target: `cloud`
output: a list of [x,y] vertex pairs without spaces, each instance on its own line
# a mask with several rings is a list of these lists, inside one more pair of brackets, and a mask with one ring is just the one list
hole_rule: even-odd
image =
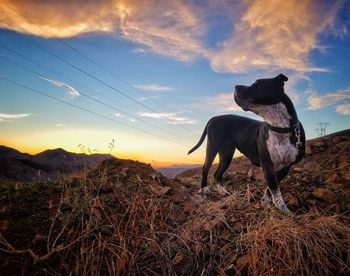
[[27,113],[25,114],[14,114],[4,113],[0,113],[0,121],[7,121],[13,119],[19,119],[24,118],[32,115]]
[[146,117],[150,118],[157,119],[167,120],[169,124],[195,124],[196,122],[197,121],[186,117],[182,117],[177,114],[179,113],[175,113],[165,112],[161,113],[143,112],[139,112],[136,114],[142,117]]
[[59,123],[58,123],[54,126],[58,127],[62,127],[66,125]]
[[62,87],[70,96],[75,97],[79,96],[80,94],[75,88],[69,85],[64,83],[57,80],[41,77],[43,79],[49,82],[55,86],[58,87]]
[[0,3],[0,24],[5,27],[19,32],[32,34],[46,38],[57,37],[71,37],[80,34],[90,32],[108,32],[113,30],[113,21],[111,17],[111,10],[113,5],[113,1],[97,1],[83,1],[79,0],[75,1],[40,1],[30,0],[28,1],[7,1],[6,5]]
[[119,118],[123,118],[125,116],[123,114],[119,113],[115,113],[115,116]]
[[350,87],[348,87],[348,88],[341,91],[338,91],[331,93],[326,94],[321,96],[316,93],[313,93],[313,94],[309,96],[307,100],[309,105],[308,105],[306,109],[311,110],[315,110],[319,109],[336,104],[341,101],[350,99]]
[[[312,50],[325,48],[318,42],[318,36],[325,31],[343,35],[347,33],[346,26],[338,26],[341,30],[337,31],[335,20],[337,13],[346,1],[320,1],[306,0],[296,4],[295,0],[248,0],[233,3],[229,0],[196,2],[182,0],[172,1],[141,0],[137,1],[127,0],[117,1],[111,0],[89,1],[78,0],[72,1],[42,1],[29,0],[25,1],[9,1],[5,6],[0,4],[0,25],[6,28],[24,33],[28,33],[47,38],[56,37],[71,37],[86,33],[103,32],[135,44],[134,53],[148,52],[186,62],[201,58],[208,59],[212,69],[218,72],[245,72],[258,69],[288,69],[301,72],[318,71],[327,71],[327,69],[313,66],[310,62],[309,55]],[[211,26],[213,21],[226,23],[221,25]],[[19,13],[30,20],[25,20]]]
[[339,105],[336,107],[336,112],[343,115],[350,115],[350,103],[347,104]]
[[200,105],[201,107],[206,109],[207,110],[212,110],[224,112],[238,112],[243,110],[235,103],[234,99],[234,95],[233,91],[228,93],[221,93],[214,96],[204,98],[200,100],[201,104]]
[[[77,0],[73,1],[39,1],[29,0],[7,3],[7,7],[0,4],[0,24],[6,28],[47,38],[56,37],[70,37],[91,32],[104,32],[112,34],[141,46],[142,51],[150,52],[174,58],[181,61],[190,61],[198,57],[203,50],[202,44],[199,38],[203,35],[205,31],[193,7],[184,1],[168,1],[146,0],[135,1],[131,0],[117,1],[110,0],[92,1]],[[18,13],[30,19],[30,21],[24,20]]]
[[223,42],[221,48],[216,52],[212,54],[211,61],[212,68],[216,71],[221,72],[243,72],[259,68],[289,69],[297,71],[326,71],[326,68],[318,68],[311,65],[308,59],[310,51],[319,47],[317,39],[317,35],[324,31],[327,27],[331,25],[340,6],[339,4],[329,5],[324,2],[308,0],[296,3],[294,0],[273,0],[269,1],[254,0],[249,2],[240,20],[231,22],[234,24],[234,30],[230,38]]
[[136,100],[140,101],[151,100],[160,98],[160,96],[150,96],[148,97],[141,97]]
[[132,85],[136,88],[148,91],[149,92],[163,92],[173,90],[174,88],[167,86],[165,86],[157,84],[134,84],[136,85]]

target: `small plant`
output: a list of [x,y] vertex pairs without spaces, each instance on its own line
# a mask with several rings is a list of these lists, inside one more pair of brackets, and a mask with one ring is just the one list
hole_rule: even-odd
[[115,147],[115,139],[113,138],[111,142],[108,144],[109,152],[110,154],[114,151]]

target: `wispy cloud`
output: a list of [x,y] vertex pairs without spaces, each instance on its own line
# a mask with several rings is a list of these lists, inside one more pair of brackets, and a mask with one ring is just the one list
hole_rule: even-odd
[[152,100],[155,99],[160,98],[160,96],[151,96],[147,97],[141,97],[136,100],[140,101]]
[[337,91],[332,93],[330,93],[323,95],[319,95],[316,93],[311,94],[308,98],[307,101],[308,101],[308,105],[306,109],[311,110],[315,110],[319,109],[339,103],[340,101],[349,100],[350,100],[350,87],[341,91]]
[[64,127],[66,125],[59,123],[58,123],[54,126],[59,127]]
[[203,108],[207,110],[213,110],[223,112],[230,112],[234,111],[235,112],[242,111],[242,110],[235,102],[233,96],[233,92],[228,92],[230,93],[221,93],[214,96],[206,97],[200,100],[201,104],[199,105]]
[[150,118],[157,119],[167,120],[169,124],[195,124],[196,122],[197,121],[186,117],[181,116],[180,117],[178,113],[173,113],[167,112],[159,113],[143,112],[139,112],[136,114],[142,117],[146,117]]
[[[327,69],[313,66],[310,62],[309,55],[312,50],[325,48],[319,44],[318,36],[326,31],[336,34],[347,35],[347,30],[345,26],[335,27],[335,20],[337,13],[346,1],[320,1],[306,0],[296,4],[295,0],[277,0],[265,1],[261,0],[239,1],[235,3],[229,0],[215,1],[205,1],[198,4],[192,1],[164,1],[146,0],[134,1],[130,0],[116,1],[109,0],[93,1],[88,1],[81,5],[81,1],[13,1],[7,4],[11,9],[0,4],[0,24],[6,28],[25,33],[29,33],[44,37],[70,37],[89,32],[106,32],[135,44],[134,52],[149,52],[186,62],[201,58],[208,59],[213,69],[218,72],[243,72],[259,69],[288,69],[301,72],[318,71],[326,71]],[[221,15],[229,25],[224,29],[233,30],[213,44],[207,43],[212,30],[207,22],[209,17],[216,13]],[[16,13],[17,12],[31,19],[30,23]]]
[[115,113],[115,116],[119,118],[123,118],[124,116],[124,114],[119,113]]
[[336,108],[336,112],[343,115],[350,115],[350,103],[346,104],[338,105]]
[[32,115],[27,113],[25,114],[14,114],[4,113],[0,113],[0,121],[5,121],[15,119],[19,119],[24,118]]
[[156,84],[134,84],[133,86],[136,88],[144,90],[150,92],[164,92],[169,91],[174,89],[174,88],[167,86]]
[[52,79],[41,77],[43,79],[47,81],[53,85],[57,87],[61,87],[62,88],[67,92],[69,96],[76,97],[80,95],[80,93],[73,87],[60,81]]

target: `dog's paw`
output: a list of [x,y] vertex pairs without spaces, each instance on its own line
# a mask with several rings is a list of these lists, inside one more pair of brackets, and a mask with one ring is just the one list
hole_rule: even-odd
[[221,185],[219,184],[216,184],[215,187],[217,191],[218,191],[221,196],[227,196],[231,194]]
[[266,189],[264,194],[261,200],[261,205],[265,207],[271,207],[273,202],[272,203],[272,198],[268,190],[269,189]]
[[211,193],[210,192],[209,186],[208,188],[207,186],[202,188],[197,192],[200,194],[206,195]]
[[290,211],[286,204],[282,204],[284,205],[277,206],[275,205],[276,208],[281,212],[288,215],[292,215],[294,213]]

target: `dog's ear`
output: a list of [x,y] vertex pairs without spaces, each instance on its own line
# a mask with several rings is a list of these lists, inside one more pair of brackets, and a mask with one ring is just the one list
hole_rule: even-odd
[[287,77],[283,74],[279,74],[276,78],[281,81],[285,81],[284,82],[288,81],[288,77]]

